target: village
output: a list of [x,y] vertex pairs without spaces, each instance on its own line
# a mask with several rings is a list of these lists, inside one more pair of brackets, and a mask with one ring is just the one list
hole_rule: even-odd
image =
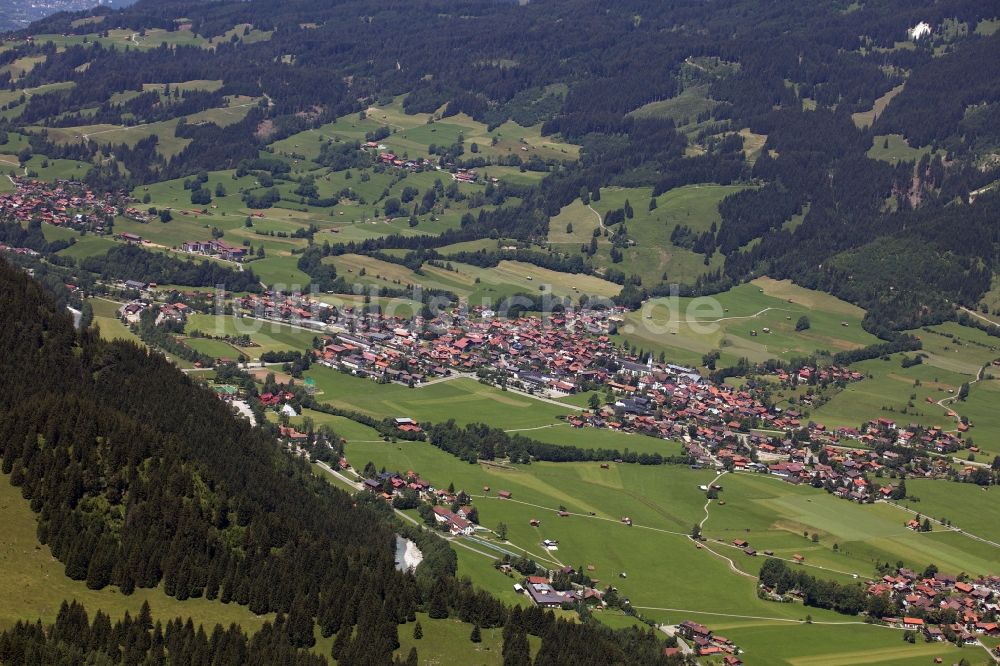
[[23,222],[35,221],[75,230],[101,234],[110,232],[114,216],[121,215],[140,221],[148,221],[148,216],[130,205],[133,201],[128,195],[117,193],[97,194],[81,183],[75,181],[59,180],[52,182],[43,182],[23,177],[13,177],[15,192],[0,194],[0,220]]

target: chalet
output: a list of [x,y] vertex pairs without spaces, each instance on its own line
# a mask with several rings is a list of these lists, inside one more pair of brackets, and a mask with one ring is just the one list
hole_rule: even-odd
[[437,522],[441,524],[446,524],[453,535],[471,535],[474,531],[474,525],[469,521],[454,513],[447,508],[442,506],[434,506],[432,509]]
[[690,640],[697,638],[709,639],[711,636],[711,631],[705,626],[689,620],[681,622],[678,626],[678,629],[682,636]]
[[924,633],[928,641],[944,641],[944,632],[938,627],[928,625],[924,627]]

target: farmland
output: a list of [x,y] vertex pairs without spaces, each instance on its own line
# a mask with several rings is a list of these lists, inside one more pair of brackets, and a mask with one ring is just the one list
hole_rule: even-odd
[[[594,565],[593,576],[605,580],[626,570],[628,579],[617,578],[614,584],[638,607],[672,607],[714,613],[795,619],[804,616],[803,608],[759,601],[752,595],[752,586],[743,589],[744,578],[727,571],[724,563],[707,552],[695,550],[685,536],[691,525],[703,517],[704,494],[696,488],[715,474],[667,466],[610,465],[606,470],[593,463],[536,463],[530,466],[505,467],[483,464],[470,466],[423,443],[403,442],[397,444],[348,442],[347,456],[358,468],[371,460],[378,467],[415,471],[441,487],[451,482],[473,495],[484,527],[507,524],[510,544],[549,565],[561,563]],[[723,476],[725,506],[711,505],[704,533],[711,539],[745,538],[759,548],[772,548],[780,558],[802,553],[812,574],[849,581],[844,572],[870,576],[876,560],[898,559],[923,567],[932,560],[943,567],[972,571],[992,566],[991,551],[967,547],[974,542],[958,534],[918,534],[902,527],[907,513],[885,505],[865,506],[849,504],[813,489],[792,486],[775,479],[750,475]],[[723,545],[710,546],[750,570],[761,562]],[[721,605],[690,578],[712,585],[727,585],[733,592]],[[501,588],[504,583],[489,572],[470,565],[471,573]],[[559,540],[559,550],[546,552],[537,544],[543,538]],[[512,500],[494,499],[497,488],[512,492]],[[631,529],[618,522],[621,515],[629,515],[635,523]],[[802,531],[821,535],[816,544],[802,536]],[[824,612],[810,609],[815,619],[828,619]],[[555,514],[563,506],[571,515],[562,519]],[[540,519],[540,527],[530,527],[528,519]]]
[[479,383],[474,379],[460,378],[413,389],[397,384],[382,385],[373,391],[373,382],[323,367],[313,367],[305,375],[314,379],[317,390],[317,400],[342,408],[353,409],[379,418],[406,416],[419,421],[442,422],[452,418],[460,423],[483,422],[502,424],[509,428],[528,428],[548,425],[559,422],[558,417],[573,412],[571,408],[563,408],[512,392],[507,392]]
[[[890,505],[880,504],[864,506],[846,502],[832,495],[811,488],[791,485],[773,477],[745,474],[723,476],[725,505],[712,504],[703,532],[706,536],[728,542],[736,538],[746,539],[758,550],[773,550],[776,556],[791,560],[794,554],[803,554],[806,563],[835,572],[855,573],[862,577],[872,575],[876,562],[904,561],[907,566],[922,570],[932,563],[947,571],[965,571],[972,575],[988,573],[995,565],[1000,549],[984,545],[958,533],[947,532],[943,527],[932,533],[921,533],[908,529],[904,525],[911,515]],[[760,562],[745,557],[734,549],[745,562]],[[951,487],[947,482],[938,482],[938,486]],[[818,534],[818,540],[812,541],[811,534]],[[823,571],[810,571],[821,576]]]
[[478,304],[489,297],[493,302],[516,293],[533,293],[548,287],[555,297],[577,297],[582,294],[610,297],[620,292],[620,286],[597,277],[563,273],[521,262],[503,260],[496,267],[483,268],[451,261],[452,270],[429,266],[422,267],[422,276],[405,267],[365,256],[346,254],[327,260],[337,268],[338,274],[349,275],[352,282],[397,288],[419,284],[426,288],[447,290]]
[[623,262],[616,266],[610,259],[611,242],[606,238],[598,238],[598,252],[594,258],[596,265],[606,268],[615,267],[640,276],[645,284],[656,284],[666,275],[669,282],[693,282],[698,276],[721,267],[721,257],[717,255],[707,267],[704,263],[704,257],[689,250],[671,245],[669,240],[674,229],[682,224],[701,234],[721,221],[717,206],[725,196],[741,190],[744,186],[724,186],[705,184],[675,188],[656,198],[657,208],[649,210],[652,188],[603,188],[599,201],[591,201],[588,208],[579,199],[566,206],[550,223],[549,242],[563,251],[578,252],[580,247],[589,243],[603,216],[609,211],[622,208],[627,200],[634,210],[634,218],[624,221],[629,237],[635,244],[623,250]]
[[[861,328],[863,310],[831,296],[796,286],[789,282],[760,278],[709,298],[651,299],[639,311],[629,314],[622,330],[622,339],[647,350],[664,351],[677,362],[700,365],[701,356],[715,349],[721,352],[722,365],[728,365],[743,356],[753,361],[804,356],[820,351],[835,352],[857,348],[875,342],[876,338]],[[808,316],[810,328],[800,331],[794,330],[800,316]]]
[[227,315],[193,314],[188,319],[185,330],[190,335],[194,330],[218,338],[228,336],[235,337],[246,335],[257,345],[238,349],[232,345],[215,340],[203,339],[199,340],[189,339],[193,346],[208,346],[211,342],[218,351],[224,351],[224,347],[229,347],[229,353],[219,355],[206,351],[210,356],[228,356],[233,358],[233,348],[252,359],[259,358],[260,354],[273,351],[303,351],[310,348],[314,332],[275,322],[251,319],[242,319]]
[[[911,332],[921,339],[924,362],[907,368],[902,367],[903,355],[897,354],[890,357],[856,363],[853,368],[866,374],[867,380],[850,385],[813,412],[812,416],[827,425],[855,427],[863,420],[880,416],[907,423],[912,422],[932,426],[954,427],[955,419],[947,415],[949,411],[968,417],[974,426],[969,435],[979,438],[986,450],[998,449],[992,442],[1000,431],[1000,425],[991,406],[997,395],[997,380],[987,380],[973,385],[974,390],[966,401],[953,402],[960,386],[975,379],[981,367],[989,363],[1000,354],[996,340],[981,331],[950,322]],[[947,407],[935,404],[947,399]]]

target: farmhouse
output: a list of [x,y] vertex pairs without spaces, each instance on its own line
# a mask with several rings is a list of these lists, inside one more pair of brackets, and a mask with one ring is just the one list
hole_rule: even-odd
[[435,505],[432,509],[436,520],[440,524],[446,524],[453,535],[471,535],[474,531],[474,525],[469,521],[454,513],[445,507]]
[[558,608],[565,602],[572,602],[572,597],[562,592],[558,592],[546,582],[529,582],[526,587],[527,594],[537,606],[544,608]]

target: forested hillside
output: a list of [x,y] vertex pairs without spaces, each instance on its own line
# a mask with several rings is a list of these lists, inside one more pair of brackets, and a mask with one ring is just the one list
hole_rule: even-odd
[[[315,627],[322,636],[337,636],[334,655],[340,664],[388,664],[398,644],[397,626],[427,607],[440,618],[451,612],[482,627],[507,626],[512,641],[523,640],[525,632],[543,637],[542,663],[655,663],[662,658],[659,642],[650,634],[584,627],[585,640],[568,641],[569,627],[540,610],[516,616],[490,596],[454,579],[455,554],[434,536],[419,537],[427,557],[415,576],[395,569],[394,527],[383,505],[356,500],[312,474],[309,464],[278,449],[272,428],[253,428],[159,356],[128,342],[102,342],[93,330],[76,333],[71,320],[26,274],[4,262],[0,264],[0,381],[19,388],[19,398],[0,409],[0,449],[5,480],[19,487],[38,517],[38,538],[65,567],[65,575],[95,589],[116,585],[122,594],[161,584],[165,593],[176,598],[203,597],[247,606],[256,614],[277,612],[281,621],[270,634],[248,641],[237,629],[219,639],[232,642],[236,656],[259,641],[288,656],[315,644]],[[97,616],[88,630],[83,609],[72,609],[51,630],[23,626],[0,638],[0,657],[19,654],[38,641],[66,642],[46,648],[52,656],[117,651],[122,639],[97,634],[109,619]],[[118,633],[144,632],[145,639],[127,638],[125,649],[162,650],[186,641],[179,626],[154,636],[148,618],[121,627]],[[95,640],[85,643],[70,625],[95,634]],[[219,663],[243,663],[238,657]]]

